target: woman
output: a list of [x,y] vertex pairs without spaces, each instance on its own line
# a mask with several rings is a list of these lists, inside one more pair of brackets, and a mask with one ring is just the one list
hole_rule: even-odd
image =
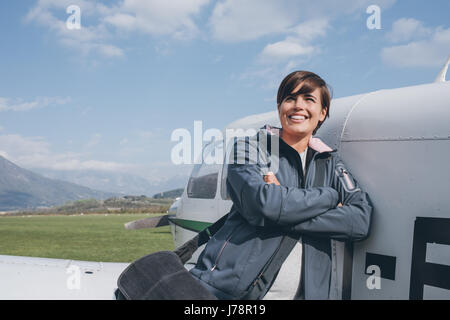
[[[288,75],[280,85],[277,98],[277,108],[282,128],[276,128],[266,125],[254,136],[235,143],[234,161],[228,165],[227,188],[233,203],[225,224],[209,241],[191,272],[211,292],[220,299],[261,299],[280,289],[286,293],[284,298],[295,299],[328,299],[329,295],[331,272],[331,239],[358,241],[368,237],[372,207],[368,195],[361,190],[357,182],[345,168],[337,153],[319,139],[313,136],[329,114],[331,96],[325,82],[313,72],[297,71]],[[260,142],[276,138],[278,151]],[[253,158],[258,154],[258,162]]]

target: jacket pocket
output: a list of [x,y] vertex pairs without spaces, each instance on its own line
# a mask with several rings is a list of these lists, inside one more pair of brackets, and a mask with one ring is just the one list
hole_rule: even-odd
[[355,192],[360,190],[360,189],[356,187],[356,183],[351,175],[343,165],[339,164],[340,165],[337,165],[335,169],[335,173],[339,180],[345,191],[350,193]]

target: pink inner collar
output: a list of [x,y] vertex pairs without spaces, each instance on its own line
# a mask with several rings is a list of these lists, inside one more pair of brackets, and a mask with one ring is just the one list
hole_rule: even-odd
[[[315,150],[320,153],[325,152],[330,152],[334,150],[332,149],[319,138],[311,137],[307,146]],[[280,131],[282,130],[281,128],[273,127],[267,124],[262,128],[266,130],[271,134],[275,135],[280,136]]]

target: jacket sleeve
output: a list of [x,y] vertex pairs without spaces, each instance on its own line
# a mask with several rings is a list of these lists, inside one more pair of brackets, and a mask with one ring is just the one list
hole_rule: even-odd
[[237,148],[237,159],[244,157],[245,164],[233,163],[228,163],[227,189],[234,204],[241,214],[251,225],[258,226],[272,226],[275,224],[283,227],[296,225],[319,215],[336,206],[338,202],[338,192],[330,187],[322,187],[305,189],[292,187],[280,186],[273,184],[267,184],[263,179],[264,172],[267,170],[267,163],[261,162],[255,162],[249,158],[249,154],[257,148],[255,144],[247,140],[245,144],[247,148]]
[[290,230],[298,233],[331,238],[337,240],[342,240],[361,241],[368,237],[369,233],[373,208],[369,195],[361,189],[358,183],[347,170],[343,162],[336,156],[336,164],[334,168],[333,180],[332,185],[339,193],[342,206],[331,209],[322,214],[307,221],[291,227]]

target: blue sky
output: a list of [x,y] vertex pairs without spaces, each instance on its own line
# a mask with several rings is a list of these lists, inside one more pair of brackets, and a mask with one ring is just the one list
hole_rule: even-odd
[[[295,0],[270,1],[252,0],[172,0],[126,1],[25,0],[0,2],[0,154],[26,168],[43,168],[59,170],[89,169],[130,172],[151,179],[187,172],[171,163],[170,152],[175,143],[170,141],[171,132],[180,127],[193,132],[194,120],[203,120],[203,129],[222,128],[230,122],[248,115],[276,110],[275,98],[278,84],[289,72],[302,69],[316,72],[330,84],[336,98],[382,89],[409,86],[433,81],[450,52],[450,1],[382,0],[313,1]],[[81,30],[71,30],[66,27],[66,8],[73,3],[81,8]],[[368,29],[366,21],[371,15],[365,11],[371,4],[380,7],[381,29]]]

